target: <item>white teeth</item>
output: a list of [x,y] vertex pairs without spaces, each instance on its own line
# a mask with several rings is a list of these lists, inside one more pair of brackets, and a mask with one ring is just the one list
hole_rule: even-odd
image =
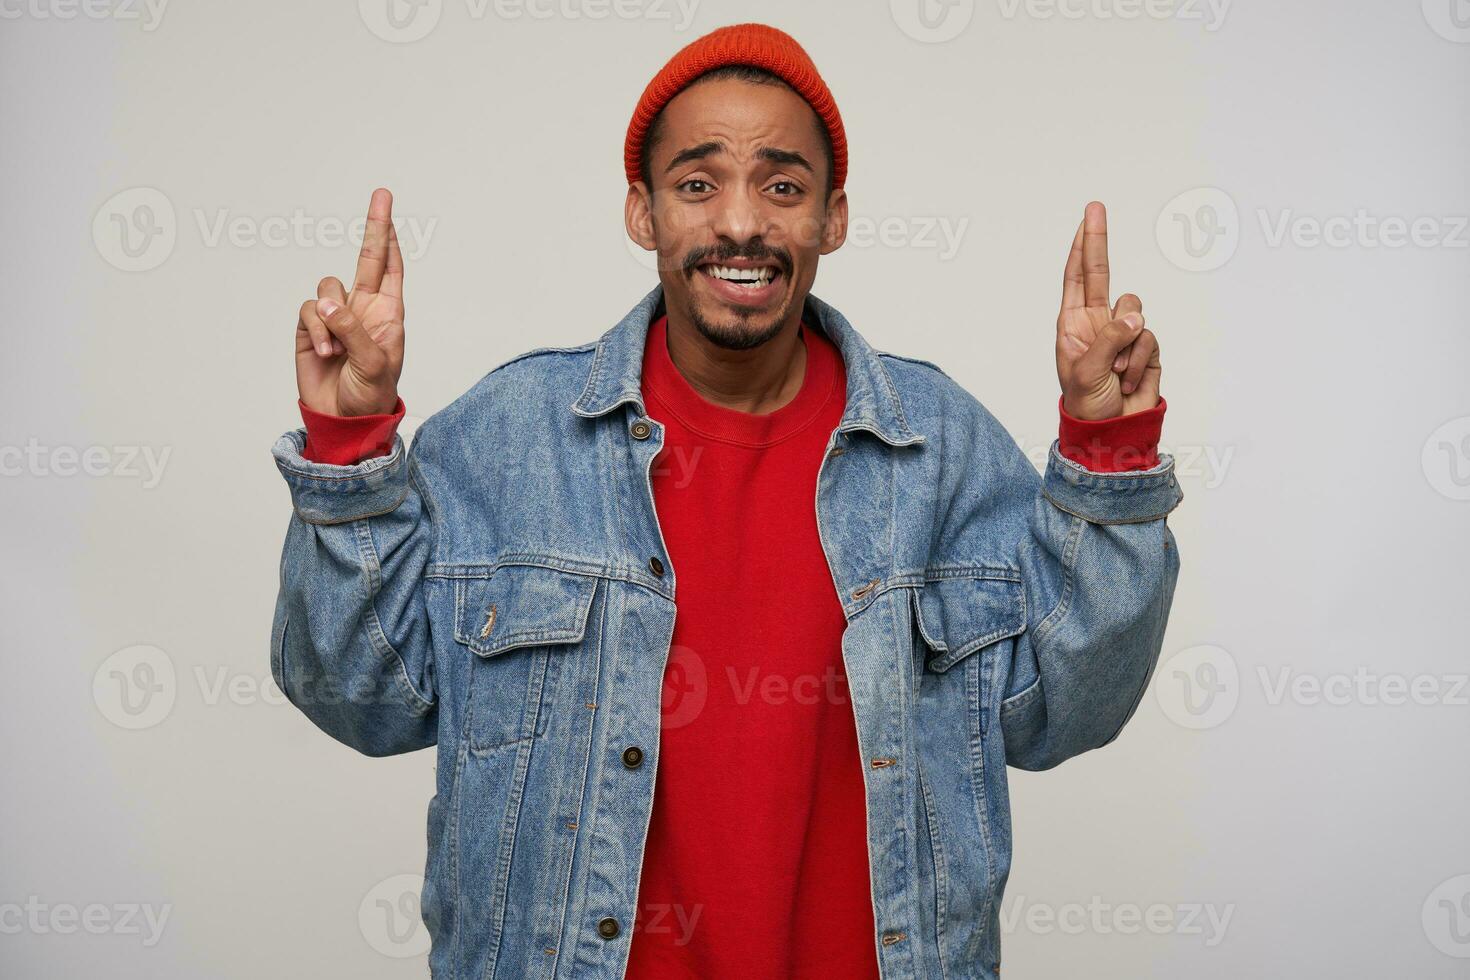
[[704,271],[713,277],[735,282],[754,287],[768,284],[774,276],[775,270],[770,267],[761,267],[757,269],[742,269],[730,267],[710,265],[704,267]]

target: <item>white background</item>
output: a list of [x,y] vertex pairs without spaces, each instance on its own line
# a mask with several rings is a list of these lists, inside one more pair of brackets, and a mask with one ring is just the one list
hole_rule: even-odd
[[623,233],[622,137],[642,86],[678,47],[720,24],[763,19],[801,40],[837,96],[851,145],[852,241],[822,262],[815,288],[879,348],[936,360],[980,398],[1038,461],[1056,430],[1053,328],[1065,251],[1087,199],[1108,203],[1115,291],[1137,291],[1163,347],[1166,449],[1176,453],[1186,499],[1171,518],[1183,565],[1161,665],[1132,725],[1114,745],[1047,773],[1014,773],[1015,866],[1005,900],[1004,973],[1015,978],[1463,977],[1470,968],[1470,696],[1465,631],[1470,499],[1470,263],[1470,6],[1463,0],[1244,2],[932,0],[926,30],[914,3],[697,3],[689,17],[671,2],[394,0],[407,28],[389,27],[387,1],[130,4],[0,0],[0,465],[3,787],[0,793],[0,970],[6,977],[422,977],[421,938],[384,912],[421,870],[433,755],[362,759],[315,730],[269,684],[268,639],[289,498],[267,452],[279,432],[298,425],[291,351],[296,308],[324,274],[350,275],[356,245],[338,240],[378,184],[393,188],[408,261],[405,399],[411,416],[428,417],[505,359],[533,346],[590,341],[618,320],[655,281]]

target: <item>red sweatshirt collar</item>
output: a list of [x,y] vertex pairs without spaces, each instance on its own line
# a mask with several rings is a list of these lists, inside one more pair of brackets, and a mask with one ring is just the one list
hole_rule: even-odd
[[771,413],[756,414],[739,411],[709,402],[690,385],[673,362],[667,349],[667,318],[665,314],[650,325],[643,361],[643,388],[648,399],[659,407],[649,407],[656,419],[662,410],[699,435],[725,442],[753,447],[770,446],[789,438],[809,426],[835,394],[844,389],[841,355],[821,332],[804,324],[801,334],[807,353],[804,379],[800,390],[792,401]]

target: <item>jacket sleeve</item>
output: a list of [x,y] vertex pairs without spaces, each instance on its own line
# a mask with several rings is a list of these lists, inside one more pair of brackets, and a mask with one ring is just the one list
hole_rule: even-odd
[[1041,478],[1019,449],[1007,454],[1012,484],[1031,488],[1019,496],[1017,505],[1030,508],[1018,555],[1025,595],[1026,629],[1018,636],[1000,714],[1008,765],[1040,771],[1113,741],[1134,714],[1159,657],[1179,567],[1177,546],[1165,518],[1184,497],[1175,477],[1173,457],[1163,452],[1151,468],[1108,473],[1092,471],[1063,456],[1054,440]]
[[401,435],[393,434],[391,452],[346,466],[305,459],[305,429],[287,431],[272,447],[273,458],[289,489],[294,511],[286,532],[272,635],[271,666],[274,679],[289,700],[326,733],[366,755],[383,756],[428,747],[436,743],[437,709],[431,641],[422,580],[433,549],[436,521],[417,457],[422,439],[415,437],[413,451],[406,451]]

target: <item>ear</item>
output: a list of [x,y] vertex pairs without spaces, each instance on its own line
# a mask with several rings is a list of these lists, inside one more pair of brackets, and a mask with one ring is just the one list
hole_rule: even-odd
[[838,188],[833,190],[829,198],[826,218],[823,229],[820,255],[826,255],[838,249],[845,241],[849,215],[848,200],[844,189]]
[[656,251],[657,244],[653,226],[651,194],[644,182],[640,180],[629,185],[625,205],[625,225],[629,238],[647,251]]

